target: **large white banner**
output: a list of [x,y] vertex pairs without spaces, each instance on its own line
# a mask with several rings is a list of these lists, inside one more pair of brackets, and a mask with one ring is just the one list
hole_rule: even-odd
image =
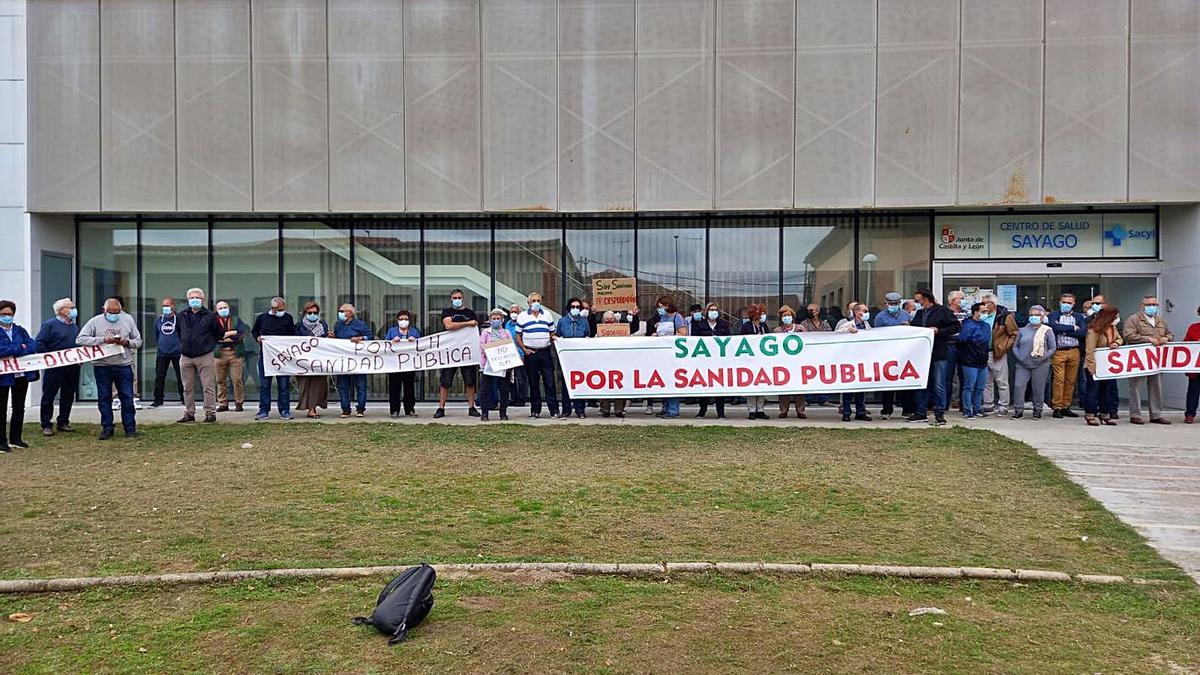
[[1156,346],[1145,344],[1131,345],[1108,349],[1097,349],[1095,353],[1096,369],[1095,376],[1097,380],[1119,379],[1163,373],[1200,373],[1200,342],[1180,342]]
[[288,337],[264,336],[262,347],[264,375],[270,376],[363,374],[428,370],[462,366],[479,365],[479,332],[470,327],[434,334],[411,341],[366,340],[357,343],[344,339],[312,337]]
[[81,346],[50,352],[28,355],[20,357],[7,357],[0,359],[0,374],[11,374],[35,371],[85,363],[112,356],[120,355],[126,351],[125,347],[115,344],[103,344],[92,346]]
[[614,337],[583,339],[560,339],[556,343],[559,360],[572,398],[708,396],[841,392],[918,389],[926,387],[934,338],[932,329],[913,327],[890,327],[850,333],[817,332],[714,337]]

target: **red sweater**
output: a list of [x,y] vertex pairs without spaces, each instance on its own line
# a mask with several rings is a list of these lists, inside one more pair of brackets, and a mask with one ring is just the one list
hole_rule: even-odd
[[[1183,340],[1185,341],[1193,341],[1200,342],[1200,322],[1197,322],[1190,325]],[[1194,379],[1199,376],[1195,372],[1187,375],[1189,379]]]

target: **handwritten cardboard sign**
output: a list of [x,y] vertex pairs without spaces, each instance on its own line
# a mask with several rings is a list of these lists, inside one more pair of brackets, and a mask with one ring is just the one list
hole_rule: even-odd
[[608,324],[602,323],[597,325],[597,337],[626,337],[630,335],[630,326],[626,323],[616,323]]
[[524,365],[515,343],[510,339],[491,341],[483,347],[487,358],[487,363],[484,373],[491,375],[503,375],[507,369]]
[[636,278],[597,278],[593,280],[592,305],[593,311],[600,312],[611,310],[629,311],[637,309]]

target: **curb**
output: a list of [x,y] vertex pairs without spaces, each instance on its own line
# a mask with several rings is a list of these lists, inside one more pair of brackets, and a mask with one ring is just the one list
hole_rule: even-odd
[[[919,579],[959,579],[1092,584],[1126,584],[1139,585],[1166,584],[1171,582],[1101,574],[1070,574],[1058,571],[971,567],[941,567],[819,563],[712,562],[616,563],[557,562],[504,562],[488,563],[434,564],[438,574],[474,574],[528,572],[545,572],[580,575],[659,576],[673,574],[713,573],[758,574],[791,576],[828,574],[847,576],[892,577]],[[122,576],[0,580],[0,594],[12,594],[77,591],[97,587],[124,587],[146,585],[177,585],[269,579],[346,579],[397,574],[411,566],[381,566],[223,571]]]

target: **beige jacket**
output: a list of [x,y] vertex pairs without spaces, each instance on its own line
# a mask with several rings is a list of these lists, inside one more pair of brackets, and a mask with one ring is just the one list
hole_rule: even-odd
[[1100,334],[1094,331],[1088,329],[1085,346],[1085,364],[1086,370],[1094,374],[1096,372],[1095,349],[1109,348],[1112,343],[1118,346],[1124,343],[1115,324],[1107,329],[1104,334]]
[[1154,338],[1160,339],[1165,338],[1168,342],[1173,340],[1173,335],[1169,329],[1165,318],[1161,316],[1156,316],[1154,325],[1152,325],[1142,310],[1130,316],[1125,322],[1122,331],[1126,345],[1151,343]]

